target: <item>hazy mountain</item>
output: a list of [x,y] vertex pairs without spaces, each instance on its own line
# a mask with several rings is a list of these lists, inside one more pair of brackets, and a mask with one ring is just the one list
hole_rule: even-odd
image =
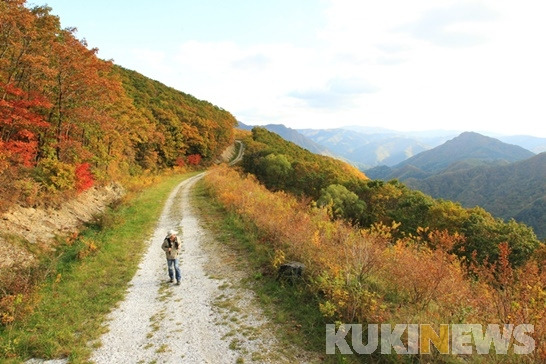
[[358,145],[363,144],[363,135],[355,132],[343,129],[298,129],[298,132],[317,143],[326,147],[334,153],[341,155],[346,155],[352,153]]
[[513,218],[528,225],[533,227],[537,235],[542,239],[546,237],[546,152],[530,158],[501,166],[479,167],[455,171],[448,171],[420,180],[414,178],[408,179],[404,183],[411,187],[437,198],[442,198],[460,202],[465,207],[481,206],[494,215],[506,219]]
[[354,131],[364,134],[378,134],[386,136],[397,136],[415,140],[423,144],[428,146],[428,149],[438,146],[462,133],[462,131],[446,130],[436,130],[414,131],[398,131],[384,128],[360,126],[345,126],[341,128]]
[[[318,143],[323,145],[337,154],[355,162],[355,164],[367,169],[376,166],[384,165],[393,166],[421,152],[438,146],[460,135],[463,131],[447,130],[433,130],[401,132],[385,128],[353,125],[334,129],[304,129],[298,131]],[[519,146],[536,154],[546,151],[546,138],[542,138],[525,135],[507,136],[497,136],[493,134],[486,133],[489,137],[497,139],[505,143]]]
[[366,174],[371,178],[378,179],[398,179],[402,181],[412,178],[422,179],[447,170],[465,170],[469,168],[502,165],[532,157],[534,153],[515,145],[504,143],[496,139],[472,132],[465,132],[437,147],[421,153],[409,158],[388,170],[384,168],[367,170]]
[[240,121],[237,121],[238,125],[237,123],[237,128],[245,130],[252,130],[252,129],[254,126],[249,125],[245,124]]
[[[261,126],[266,129],[277,134],[286,140],[292,142],[297,145],[313,153],[328,156],[335,157],[335,155],[325,147],[321,145],[306,137],[294,129],[289,128],[281,124],[270,124]],[[247,125],[238,121],[240,129],[251,130],[254,126]]]
[[301,134],[326,147],[334,153],[352,162],[356,165],[363,169],[381,165],[385,165],[392,166],[412,156],[429,149],[450,138],[446,136],[442,137],[437,136],[420,138],[407,136],[403,133],[381,128],[348,127],[333,129],[297,129]]
[[541,138],[532,136],[524,135],[518,135],[514,136],[500,136],[496,138],[506,143],[518,145],[535,153],[539,153],[546,152],[546,138]]
[[448,141],[440,146],[419,154],[404,161],[395,167],[400,167],[406,165],[412,165],[427,172],[440,172],[456,162],[467,160],[475,160],[487,162],[493,162],[500,161],[513,162],[532,157],[534,153],[515,145],[504,143],[496,139],[472,132],[465,132],[457,137]]
[[[403,132],[385,128],[377,127],[371,127],[355,125],[343,126],[342,129],[351,130],[363,134],[380,134],[385,135],[392,134],[409,138],[414,139],[424,144],[428,145],[432,148],[442,144],[448,140],[460,135],[463,131],[449,130],[437,130],[409,131]],[[537,154],[546,151],[546,138],[542,138],[528,135],[502,135],[486,132],[477,132],[480,134],[488,136],[509,144],[517,145],[532,152]]]

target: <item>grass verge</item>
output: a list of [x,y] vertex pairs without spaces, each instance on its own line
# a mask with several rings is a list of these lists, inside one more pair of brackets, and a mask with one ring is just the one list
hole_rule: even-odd
[[94,345],[100,345],[97,340],[106,329],[102,324],[106,316],[124,296],[127,285],[135,273],[149,238],[155,227],[168,195],[177,184],[197,173],[189,173],[182,175],[173,175],[129,198],[117,208],[108,211],[82,231],[77,239],[61,244],[54,255],[43,261],[40,268],[48,271],[47,276],[37,291],[39,301],[32,314],[19,322],[0,328],[0,358],[6,358],[5,363],[18,363],[32,357],[45,359],[58,358],[68,358],[73,364],[86,362]]

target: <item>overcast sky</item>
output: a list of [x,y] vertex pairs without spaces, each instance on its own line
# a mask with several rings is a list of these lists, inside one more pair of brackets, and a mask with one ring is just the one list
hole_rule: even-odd
[[439,129],[507,134],[524,134],[546,137],[546,4],[544,0],[485,0],[481,1],[411,0],[92,0],[28,0],[29,4],[50,5],[52,13],[60,16],[63,27],[78,27],[77,37],[86,39],[91,47],[99,47],[99,56],[228,110],[240,121],[249,124],[281,123],[293,128],[330,128],[348,125],[378,126],[398,130],[422,130]]

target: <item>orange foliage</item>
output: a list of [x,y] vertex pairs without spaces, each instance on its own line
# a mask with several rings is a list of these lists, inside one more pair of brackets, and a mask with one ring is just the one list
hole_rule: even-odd
[[183,158],[182,157],[178,157],[175,161],[175,166],[180,167],[184,167],[186,163],[185,162]]
[[[375,323],[380,322],[440,324],[459,323],[530,323],[535,325],[535,338],[538,346],[543,345],[545,334],[545,273],[536,262],[531,262],[514,272],[508,263],[506,246],[502,247],[502,259],[494,267],[490,266],[476,273],[480,279],[470,278],[456,255],[449,253],[454,245],[464,240],[462,236],[442,231],[419,229],[422,237],[407,237],[395,242],[397,223],[387,226],[380,223],[368,229],[358,229],[340,220],[331,221],[325,209],[312,208],[283,192],[271,192],[257,182],[253,175],[242,176],[225,166],[219,166],[204,178],[208,188],[223,205],[254,223],[267,238],[261,240],[270,251],[272,268],[285,261],[296,260],[305,264],[310,287],[321,299],[319,308],[325,317],[343,322]],[[536,351],[537,358],[545,353],[543,346]]]
[[[206,177],[207,183],[214,190],[217,197],[225,206],[252,220],[260,230],[266,233],[273,249],[282,249],[288,261],[292,259],[304,262],[308,268],[308,273],[316,284],[316,290],[324,293],[326,298],[321,308],[325,314],[334,315],[341,320],[367,322],[396,318],[397,307],[389,307],[381,292],[371,289],[369,277],[382,277],[382,285],[387,288],[398,287],[404,289],[415,315],[420,313],[434,301],[439,317],[460,303],[461,297],[471,291],[468,284],[464,280],[464,276],[454,257],[442,251],[422,251],[399,244],[390,247],[392,237],[391,230],[397,226],[376,225],[369,229],[357,229],[340,220],[331,221],[325,209],[311,209],[294,198],[282,192],[271,193],[257,183],[254,177],[240,178],[237,173],[221,166]],[[418,265],[424,269],[415,269]],[[416,309],[417,301],[420,306]]]
[[546,261],[531,259],[521,267],[516,269],[512,268],[509,262],[510,249],[507,243],[501,243],[499,247],[500,253],[499,260],[493,263],[478,264],[474,261],[471,265],[472,271],[476,274],[480,281],[486,283],[490,288],[488,303],[484,308],[484,313],[490,320],[502,323],[525,324],[534,324],[534,330],[533,337],[537,344],[536,357],[542,360],[546,360]]
[[424,319],[428,322],[442,323],[442,321],[455,322],[465,319],[465,311],[475,306],[472,298],[473,292],[455,256],[451,255],[440,249],[432,250],[421,245],[408,245],[403,242],[399,242],[384,252],[383,258],[385,262],[383,274],[391,290],[396,293],[398,302],[397,315],[404,322],[419,322]]

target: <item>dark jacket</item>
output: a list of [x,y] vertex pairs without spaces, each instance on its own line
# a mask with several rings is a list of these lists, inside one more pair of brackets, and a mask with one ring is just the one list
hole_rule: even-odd
[[[175,237],[174,241],[172,241],[167,237],[166,237],[163,242],[162,247],[166,254],[166,258],[169,259],[176,259],[178,256],[180,249],[180,245],[178,237]],[[170,247],[170,252],[169,250]]]

